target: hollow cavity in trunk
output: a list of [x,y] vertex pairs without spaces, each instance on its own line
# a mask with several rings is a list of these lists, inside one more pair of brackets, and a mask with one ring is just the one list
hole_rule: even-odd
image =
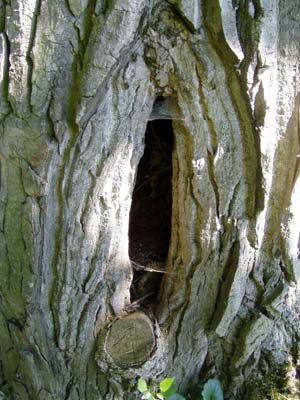
[[129,255],[134,268],[134,275],[131,290],[131,301],[137,301],[145,298],[149,302],[159,290],[168,253],[171,229],[172,195],[172,163],[173,129],[171,120],[156,120],[148,122],[145,138],[145,150],[138,166],[130,213],[129,230]]

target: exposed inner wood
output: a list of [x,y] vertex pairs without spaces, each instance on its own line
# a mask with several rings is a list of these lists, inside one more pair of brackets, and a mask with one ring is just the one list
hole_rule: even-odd
[[112,358],[115,363],[121,367],[129,367],[138,366],[144,363],[149,357],[154,347],[155,339],[151,320],[144,314],[140,312],[135,312],[113,323],[107,335],[105,345],[105,350]]

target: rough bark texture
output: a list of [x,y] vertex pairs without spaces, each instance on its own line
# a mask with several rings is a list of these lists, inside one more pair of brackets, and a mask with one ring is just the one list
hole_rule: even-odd
[[[182,394],[212,376],[219,377],[229,399],[265,399],[280,393],[297,396],[300,297],[299,248],[300,209],[299,140],[300,4],[298,0],[50,0],[0,0],[0,153],[1,179],[0,202],[0,388],[3,398],[24,400],[135,399],[134,386],[138,376],[159,380],[166,376],[175,376]],[[174,119],[172,232],[166,270],[158,298],[149,312],[156,338],[155,348],[146,364],[138,367],[120,368],[105,351],[105,336],[115,317],[122,317],[130,307],[130,289],[133,273],[128,254],[128,219],[137,167],[142,154],[147,121],[153,118],[152,107],[157,96],[165,96],[168,102],[168,118]]]

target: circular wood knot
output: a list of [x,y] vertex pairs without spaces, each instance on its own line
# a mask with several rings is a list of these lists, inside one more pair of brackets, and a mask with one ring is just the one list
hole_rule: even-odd
[[105,350],[117,365],[121,367],[132,367],[141,365],[148,360],[155,345],[155,339],[152,322],[143,312],[135,312],[114,322],[108,332],[105,341]]

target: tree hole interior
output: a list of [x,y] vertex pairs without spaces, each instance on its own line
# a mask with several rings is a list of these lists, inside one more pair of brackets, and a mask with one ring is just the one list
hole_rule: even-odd
[[156,120],[148,122],[145,137],[145,150],[138,166],[130,213],[129,226],[129,254],[134,270],[134,274],[131,289],[131,301],[138,301],[144,299],[151,299],[158,292],[162,278],[169,247],[171,228],[172,198],[172,163],[173,129],[171,120]]

